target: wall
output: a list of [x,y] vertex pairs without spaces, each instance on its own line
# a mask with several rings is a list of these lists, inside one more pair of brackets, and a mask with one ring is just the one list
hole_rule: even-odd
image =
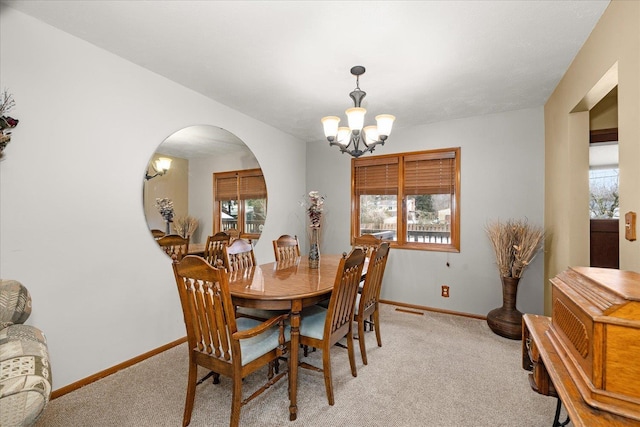
[[[551,278],[569,266],[580,265],[589,265],[588,201],[588,145],[589,109],[602,99],[598,94],[604,95],[611,84],[618,84],[618,111],[620,186],[620,212],[639,211],[640,207],[640,144],[640,17],[640,2],[613,0],[545,105],[545,224],[551,234],[546,243],[548,252],[545,262],[545,279]],[[640,271],[640,243],[624,240],[624,223],[620,221],[620,269]],[[550,313],[550,297],[548,280],[545,280],[546,293],[545,302],[546,313]],[[608,85],[607,79],[615,81]]]
[[[450,253],[392,249],[385,274],[382,298],[393,301],[481,315],[485,315],[502,303],[501,285],[492,249],[484,230],[486,223],[491,219],[528,218],[532,223],[543,225],[543,198],[544,144],[543,113],[541,108],[537,108],[437,123],[403,130],[400,117],[386,145],[376,149],[375,155],[461,146],[461,253]],[[324,142],[307,143],[307,187],[326,194],[322,251],[335,253],[349,250],[351,161],[349,156]],[[540,254],[525,273],[520,283],[518,295],[518,308],[523,312],[543,313],[543,258]],[[440,294],[442,283],[450,286],[450,298],[442,298]]]
[[185,336],[184,324],[169,260],[151,238],[143,212],[141,192],[144,170],[158,144],[175,131],[194,124],[208,124],[230,130],[248,145],[262,166],[269,192],[269,213],[262,238],[255,249],[259,261],[273,261],[271,241],[284,232],[303,234],[289,218],[298,206],[299,195],[305,193],[305,143],[10,8],[0,4],[0,86],[13,93],[17,105],[10,115],[21,120],[0,164],[0,277],[19,280],[31,291],[34,309],[27,323],[43,328],[49,342],[55,390]]

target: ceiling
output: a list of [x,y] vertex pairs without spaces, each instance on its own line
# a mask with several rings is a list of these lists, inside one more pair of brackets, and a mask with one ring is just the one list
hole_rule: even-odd
[[368,70],[360,79],[360,88],[368,93],[362,105],[369,110],[365,124],[372,124],[376,114],[387,113],[397,116],[395,128],[408,127],[451,119],[540,106],[544,104],[608,5],[610,0],[513,1],[98,1],[15,0],[2,2],[10,6],[305,141],[324,141],[320,117],[335,114],[346,121],[344,110],[353,104],[347,94],[355,88],[355,78],[348,72],[353,65],[363,65]]

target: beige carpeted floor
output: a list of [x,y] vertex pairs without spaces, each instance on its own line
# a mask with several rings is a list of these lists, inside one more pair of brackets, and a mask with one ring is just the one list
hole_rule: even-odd
[[[521,367],[521,342],[506,339],[494,334],[487,326],[486,321],[430,312],[419,315],[397,312],[393,306],[383,305],[381,310],[383,347],[377,347],[373,331],[365,333],[369,364],[363,366],[358,349],[356,353],[358,377],[351,377],[346,349],[335,346],[331,352],[334,384],[335,406],[328,406],[321,373],[303,369],[299,370],[298,419],[289,423],[286,378],[242,409],[241,426],[313,426],[336,425],[393,427],[398,426],[552,426],[556,403],[556,399],[538,395],[529,388],[527,373]],[[184,344],[50,402],[36,426],[180,426],[182,420],[187,370],[187,350]],[[229,424],[230,402],[230,381],[224,377],[217,386],[209,380],[198,387],[191,426],[225,426]],[[244,382],[245,397],[266,379],[266,371],[260,371]],[[306,361],[321,367],[321,352],[310,353]]]

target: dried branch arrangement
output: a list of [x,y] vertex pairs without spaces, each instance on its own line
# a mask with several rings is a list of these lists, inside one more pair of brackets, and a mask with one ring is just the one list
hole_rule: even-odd
[[516,220],[510,219],[504,222],[499,220],[491,222],[486,226],[486,231],[495,253],[497,266],[501,276],[518,278],[522,277],[525,269],[532,261],[537,253],[541,248],[545,233],[542,227],[529,224],[527,220]]
[[177,217],[173,222],[173,226],[175,233],[187,238],[189,238],[195,231],[198,228],[199,222],[196,218],[188,215]]

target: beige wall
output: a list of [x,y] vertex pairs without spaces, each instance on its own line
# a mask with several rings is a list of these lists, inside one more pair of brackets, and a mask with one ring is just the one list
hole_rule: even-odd
[[[620,212],[640,211],[640,203],[640,136],[640,2],[613,0],[549,99],[545,107],[545,224],[549,234],[545,247],[545,313],[550,314],[550,288],[548,280],[569,266],[589,264],[588,166],[588,146],[589,112],[617,83],[618,89],[618,114],[620,169]],[[624,239],[624,225],[621,221],[620,269],[640,271],[640,245],[639,241],[631,242]]]
[[590,111],[590,130],[597,130],[617,128],[618,127],[617,88],[616,88],[594,107]]

